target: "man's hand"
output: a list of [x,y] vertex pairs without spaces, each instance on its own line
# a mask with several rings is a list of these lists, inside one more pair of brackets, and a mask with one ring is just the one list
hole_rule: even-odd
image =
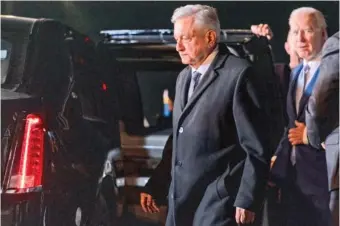
[[255,219],[255,213],[248,210],[237,207],[236,206],[236,211],[235,216],[236,222],[239,224],[246,224],[253,223]]
[[[272,156],[270,164],[270,168],[271,170],[276,160],[277,156]],[[275,187],[275,184],[271,181],[269,180],[267,183],[268,186],[271,187]]]
[[295,121],[296,128],[291,128],[289,131],[288,137],[291,144],[294,145],[304,144],[303,139],[304,141],[303,137],[305,128],[305,124],[297,121]]
[[271,170],[276,160],[277,156],[273,155],[275,156],[272,156],[270,164],[270,168]]
[[272,31],[268,24],[261,24],[257,25],[253,25],[251,26],[251,30],[255,35],[259,36],[263,36],[267,37],[268,40],[271,40],[273,37],[274,36]]
[[144,212],[149,213],[153,213],[160,212],[160,211],[153,198],[150,194],[145,193],[141,193],[140,196],[140,203]]

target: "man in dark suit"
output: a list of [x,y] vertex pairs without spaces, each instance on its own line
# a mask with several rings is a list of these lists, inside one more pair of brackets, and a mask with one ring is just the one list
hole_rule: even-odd
[[[328,184],[330,195],[330,202],[329,206],[332,214],[332,225],[339,225],[339,32],[337,32],[326,41],[322,51],[322,58],[320,66],[320,75],[308,103],[308,107],[306,111],[306,126],[301,124],[301,129],[297,128],[296,134],[301,136],[296,137],[292,140],[296,143],[300,143],[309,144],[316,148],[321,149],[321,142],[325,142],[326,156],[328,176]],[[306,128],[302,136],[301,133],[302,128]]]
[[262,205],[264,189],[269,169],[270,150],[266,147],[270,143],[266,132],[268,128],[265,120],[270,116],[266,114],[256,88],[259,79],[253,72],[248,62],[230,54],[225,46],[217,44],[219,39],[220,31],[220,26],[216,11],[213,7],[198,5],[189,5],[176,9],[172,18],[174,25],[174,36],[177,43],[176,48],[184,64],[190,65],[179,74],[176,86],[176,94],[173,115],[173,137],[171,171],[171,182],[168,194],[168,207],[167,226],[210,225],[237,226],[237,223],[243,224],[253,222],[257,211]]
[[304,61],[292,71],[291,80],[287,97],[287,113],[289,121],[286,131],[281,140],[276,152],[276,160],[272,169],[272,179],[278,186],[282,188],[282,201],[285,209],[282,214],[285,214],[285,225],[290,226],[321,226],[328,225],[329,221],[328,196],[326,164],[325,155],[323,151],[310,145],[300,144],[294,142],[297,130],[305,121],[305,110],[309,98],[319,74],[320,56],[321,48],[327,37],[325,19],[321,12],[313,8],[307,7],[303,7],[293,11],[290,16],[289,23],[295,51]]

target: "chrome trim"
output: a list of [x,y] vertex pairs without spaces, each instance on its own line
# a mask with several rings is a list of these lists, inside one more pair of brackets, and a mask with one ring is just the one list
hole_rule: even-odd
[[148,181],[150,177],[124,177],[122,178],[118,178],[116,179],[116,183],[117,187],[131,186],[144,187]]
[[128,145],[122,144],[122,148],[125,149],[152,149],[163,150],[164,147],[163,146],[149,145]]
[[5,190],[0,190],[1,194],[19,194],[28,193],[37,192],[41,192],[43,191],[43,187],[42,186],[39,186],[35,187],[22,189],[10,188],[9,188]]
[[[116,149],[109,150],[104,164],[102,178],[107,177],[105,176],[110,176],[115,177],[116,173],[115,172],[115,167],[114,167],[117,161],[123,160],[122,154],[120,148],[114,148]],[[121,167],[123,167],[122,165]]]
[[[164,44],[171,43],[175,43],[175,38],[174,40],[173,33],[174,33],[172,29],[140,29],[138,30],[134,29],[129,30],[103,30],[99,33],[104,36],[104,42],[108,43],[117,44],[121,44],[144,43],[160,43]],[[240,42],[247,41],[250,37],[254,36],[250,29],[221,29],[220,36],[220,42]]]

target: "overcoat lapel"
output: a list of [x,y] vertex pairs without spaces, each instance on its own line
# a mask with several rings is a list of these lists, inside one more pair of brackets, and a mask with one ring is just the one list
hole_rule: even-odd
[[180,112],[182,112],[185,106],[187,101],[188,89],[190,84],[190,80],[191,76],[190,75],[191,71],[190,67],[187,67],[182,73],[184,74],[183,79],[183,81],[181,81],[183,85],[181,86],[180,93]]
[[[206,90],[215,80],[218,76],[218,70],[226,60],[228,58],[229,54],[219,52],[212,63],[210,67],[196,88],[191,97],[187,102],[185,105],[188,90],[185,87],[185,85],[182,86],[181,91],[181,105],[184,106],[178,121],[177,128],[180,126],[186,117],[192,110],[199,99],[203,95]],[[188,73],[191,73],[191,69],[188,68]],[[183,81],[184,82],[187,80]]]

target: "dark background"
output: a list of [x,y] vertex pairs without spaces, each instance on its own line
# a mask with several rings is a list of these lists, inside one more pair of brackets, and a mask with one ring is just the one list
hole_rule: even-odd
[[336,32],[339,28],[339,1],[317,2],[308,1],[298,2],[275,1],[271,2],[250,2],[242,1],[236,2],[232,1],[198,2],[169,2],[159,1],[135,2],[121,1],[107,2],[91,1],[93,2],[71,1],[37,2],[33,1],[27,2],[7,1],[1,1],[1,14],[7,14],[30,17],[42,17],[58,19],[96,40],[100,39],[98,34],[101,29],[132,29],[163,28],[173,28],[170,19],[174,9],[179,6],[198,3],[211,5],[217,8],[221,23],[221,28],[230,28],[249,29],[252,24],[267,23],[271,26],[275,35],[274,39],[272,43],[276,61],[286,61],[288,60],[283,47],[288,30],[288,17],[293,9],[303,6],[311,6],[318,9],[324,13],[329,27],[328,31],[330,35]]

